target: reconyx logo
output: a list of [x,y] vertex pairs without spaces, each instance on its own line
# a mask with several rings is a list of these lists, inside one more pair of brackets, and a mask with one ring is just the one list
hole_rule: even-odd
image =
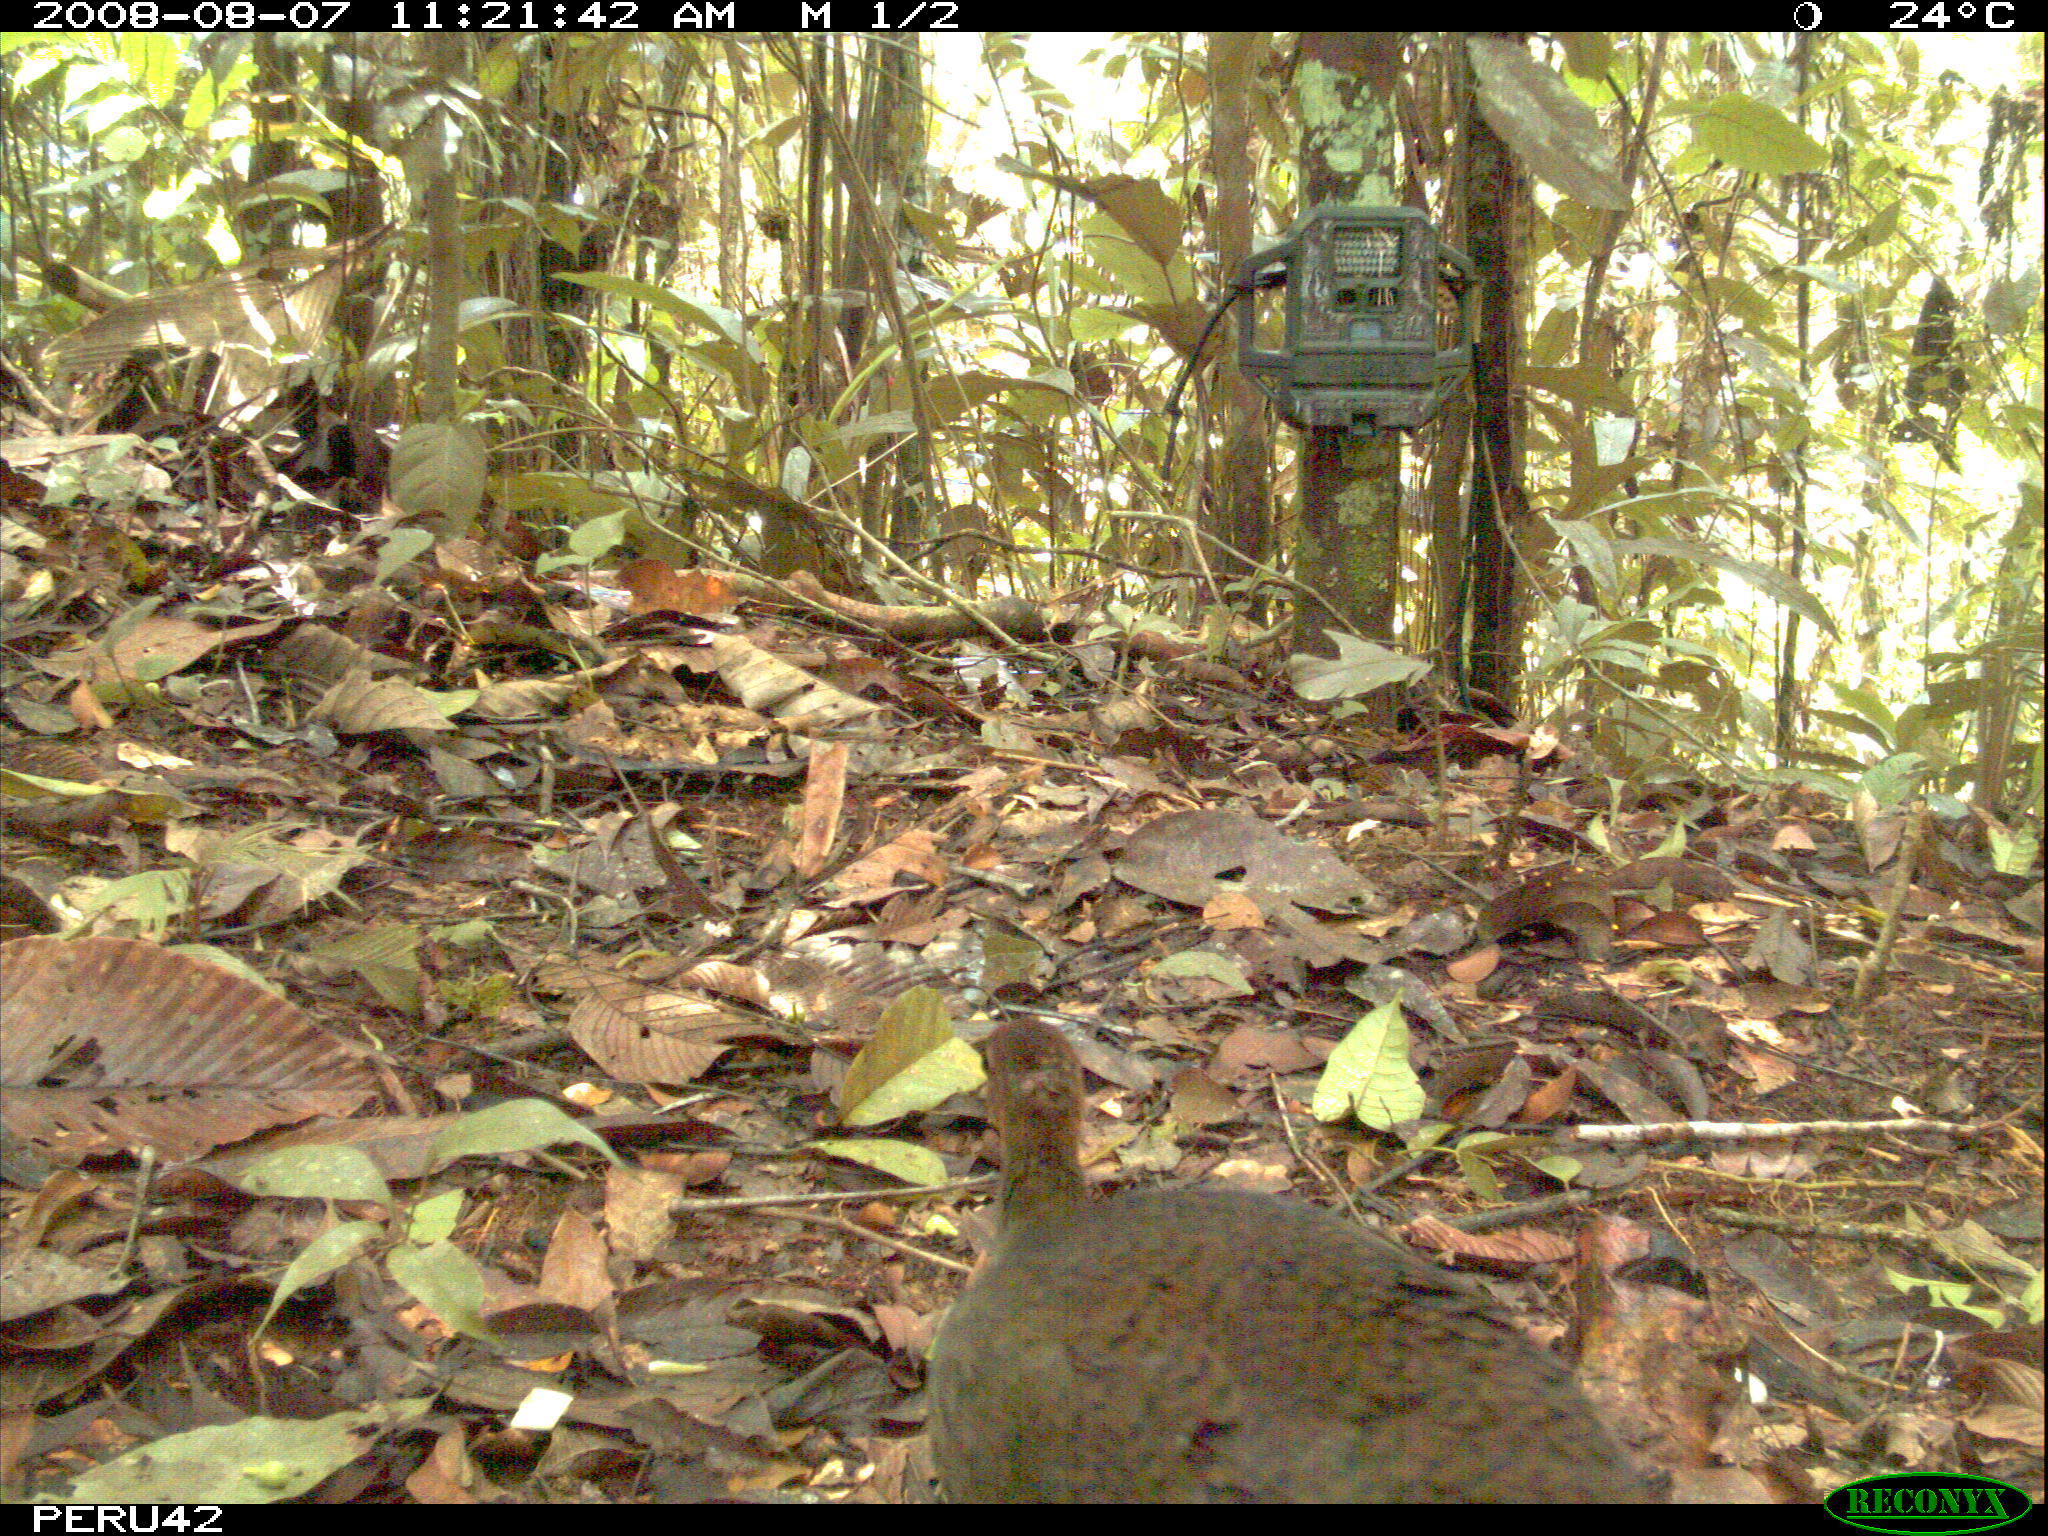
[[1940,1533],[1945,1536],[1992,1530],[2023,1517],[2032,1507],[2030,1499],[2017,1488],[1988,1478],[1962,1474],[1907,1474],[1869,1477],[1845,1485],[1827,1496],[1823,1507],[1845,1523],[1867,1531],[1887,1533]]

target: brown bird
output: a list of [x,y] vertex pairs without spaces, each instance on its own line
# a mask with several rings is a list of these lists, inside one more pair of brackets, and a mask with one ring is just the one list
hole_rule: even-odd
[[1058,1032],[1037,1022],[1006,1023],[987,1039],[988,1097],[1004,1150],[999,1236],[987,1265],[948,1312],[930,1353],[930,1436],[943,1493],[953,1501],[1617,1502],[1653,1496],[1575,1388],[1565,1367],[1498,1317],[1470,1283],[1322,1210],[1298,1202],[1212,1187],[1089,1198],[1077,1156],[1084,1093],[1079,1063]]

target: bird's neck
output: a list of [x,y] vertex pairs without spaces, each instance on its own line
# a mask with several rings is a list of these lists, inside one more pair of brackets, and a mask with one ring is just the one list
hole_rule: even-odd
[[1062,1224],[1079,1215],[1086,1203],[1086,1183],[1076,1153],[1078,1127],[1071,1116],[1037,1113],[1014,1116],[1004,1128],[1000,1211],[1004,1235]]

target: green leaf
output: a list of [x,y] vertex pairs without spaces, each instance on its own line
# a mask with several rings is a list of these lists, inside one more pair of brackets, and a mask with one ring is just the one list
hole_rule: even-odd
[[191,872],[184,870],[155,870],[113,881],[77,898],[76,903],[83,915],[102,913],[132,923],[145,934],[156,935],[164,934],[172,917],[186,911],[190,905]]
[[108,792],[103,784],[55,779],[11,769],[0,769],[0,792],[21,799],[64,798],[88,799]]
[[508,510],[522,512],[543,509],[559,515],[565,521],[581,522],[589,518],[610,514],[623,514],[633,506],[633,499],[625,493],[593,484],[589,480],[551,473],[535,471],[512,476],[499,487],[499,502]]
[[221,1174],[228,1183],[252,1195],[289,1198],[319,1198],[369,1201],[388,1206],[393,1202],[391,1192],[375,1162],[359,1147],[343,1144],[302,1146],[279,1149],[258,1158],[240,1170]]
[[383,542],[377,559],[376,580],[380,585],[388,580],[393,574],[427,551],[434,542],[433,535],[424,528],[404,527],[394,530]]
[[271,1300],[256,1331],[263,1332],[284,1302],[299,1291],[319,1283],[345,1265],[383,1233],[381,1224],[367,1220],[339,1224],[318,1235],[292,1260],[276,1283]]
[[1170,307],[1193,291],[1192,270],[1183,251],[1173,250],[1162,261],[1159,254],[1149,250],[1107,213],[1098,209],[1085,216],[1082,222],[1082,247],[1088,258],[1113,278],[1123,292],[1138,301]]
[[1403,1128],[1403,1145],[1410,1154],[1418,1154],[1432,1149],[1440,1144],[1456,1129],[1450,1122],[1429,1120],[1407,1122]]
[[564,272],[558,275],[563,279],[597,291],[636,300],[658,310],[707,329],[734,348],[756,361],[760,360],[760,349],[739,315],[718,305],[694,299],[639,280],[613,274]]
[[626,512],[621,512],[593,518],[581,524],[570,533],[567,542],[569,549],[574,553],[592,558],[601,557],[617,547],[625,538]]
[[1928,768],[1928,760],[1919,752],[1907,752],[1893,755],[1866,769],[1859,782],[1859,787],[1869,793],[1879,806],[1888,809],[1902,805],[1914,795]]
[[990,924],[982,930],[983,977],[980,984],[991,994],[997,994],[1007,984],[1028,984],[1046,969],[1049,961],[1041,944],[1030,935],[1000,924]]
[[791,448],[785,455],[779,479],[780,487],[784,494],[794,500],[801,500],[809,490],[813,457],[808,450],[799,445]]
[[1492,1144],[1502,1139],[1498,1133],[1482,1132],[1463,1138],[1452,1150],[1452,1155],[1476,1197],[1489,1203],[1502,1199],[1502,1189],[1493,1161],[1500,1151]]
[[531,1151],[570,1141],[587,1145],[615,1164],[621,1161],[598,1135],[553,1104],[541,1099],[521,1099],[466,1114],[437,1134],[431,1145],[434,1168],[443,1167],[461,1157]]
[[1083,306],[1075,309],[1068,315],[1068,326],[1071,337],[1078,344],[1088,345],[1119,338],[1137,329],[1137,322],[1129,317],[1101,307]]
[[985,1079],[977,1053],[954,1033],[942,994],[931,988],[918,986],[902,994],[886,1010],[871,1040],[854,1059],[839,1095],[842,1123],[851,1127],[876,1124],[938,1105],[954,1094],[970,1090]]
[[947,1181],[948,1171],[942,1159],[930,1149],[910,1142],[887,1138],[828,1138],[809,1143],[809,1150],[815,1153],[860,1164],[912,1185],[938,1184]]
[[1900,738],[1897,718],[1876,694],[1865,688],[1834,683],[1833,690],[1844,711],[1826,712],[1834,721],[1857,734],[1865,736],[1887,751],[1894,750]]
[[1567,544],[1577,561],[1592,577],[1599,592],[1611,594],[1618,590],[1618,572],[1612,545],[1606,535],[1592,523],[1581,519],[1569,519],[1545,515],[1561,540]]
[[1887,1281],[1902,1293],[1924,1288],[1930,1305],[1964,1312],[1984,1320],[1988,1326],[1999,1327],[2005,1322],[2000,1308],[1970,1304],[1972,1289],[1970,1283],[1909,1276],[1886,1268],[1884,1272]]
[[1597,116],[1548,65],[1529,56],[1521,43],[1497,37],[1467,36],[1466,47],[1477,85],[1476,101],[1488,124],[1514,152],[1519,163],[1566,195],[1590,207],[1619,210],[1628,207],[1628,193],[1614,161],[1613,152]]
[[1241,964],[1233,958],[1208,949],[1196,948],[1178,952],[1161,960],[1147,974],[1153,977],[1206,980],[1217,984],[1234,996],[1251,996],[1254,991]]
[[1656,556],[1708,566],[1734,576],[1770,598],[1802,615],[1830,636],[1839,639],[1839,631],[1829,610],[1815,594],[1775,568],[1721,553],[1711,547],[1693,541],[1669,538],[1616,539],[1612,546],[1618,554]]
[[1993,867],[1999,874],[2017,877],[2026,875],[2040,855],[2040,839],[2024,830],[2008,828],[1986,817],[1986,834],[1991,850]]
[[417,1203],[409,1214],[407,1240],[417,1245],[424,1246],[451,1238],[459,1219],[465,1196],[461,1188],[441,1192]]
[[386,1261],[393,1279],[448,1327],[468,1336],[488,1341],[494,1337],[481,1315],[486,1292],[482,1273],[473,1259],[450,1242],[443,1241],[419,1247],[403,1246],[393,1250]]
[[1301,698],[1314,700],[1359,696],[1383,687],[1411,680],[1428,672],[1428,662],[1342,632],[1325,631],[1339,653],[1335,660],[1307,654],[1292,654],[1287,661],[1291,681]]
[[1421,1115],[1425,1102],[1424,1092],[1408,1061],[1409,1032],[1397,998],[1373,1010],[1359,1021],[1331,1055],[1315,1091],[1311,1110],[1317,1119],[1332,1124],[1352,1115],[1368,1127],[1384,1130]]
[[71,1499],[91,1504],[263,1504],[303,1494],[365,1452],[378,1429],[411,1421],[426,1411],[431,1399],[410,1399],[310,1420],[282,1420],[259,1416],[171,1435],[136,1448],[80,1476],[73,1485]]
[[1732,93],[1720,97],[1698,114],[1694,123],[1696,146],[1736,169],[1774,176],[1826,170],[1830,161],[1826,149],[1778,109],[1748,96]]

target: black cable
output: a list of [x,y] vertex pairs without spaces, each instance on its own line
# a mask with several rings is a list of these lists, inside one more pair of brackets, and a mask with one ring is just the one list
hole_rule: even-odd
[[1238,301],[1259,290],[1283,285],[1287,277],[1286,267],[1277,266],[1261,273],[1253,282],[1234,281],[1229,285],[1226,297],[1213,308],[1205,325],[1169,394],[1163,413],[1168,421],[1168,436],[1162,463],[1161,482],[1170,482],[1181,410],[1181,398],[1209,341],[1224,317]]

